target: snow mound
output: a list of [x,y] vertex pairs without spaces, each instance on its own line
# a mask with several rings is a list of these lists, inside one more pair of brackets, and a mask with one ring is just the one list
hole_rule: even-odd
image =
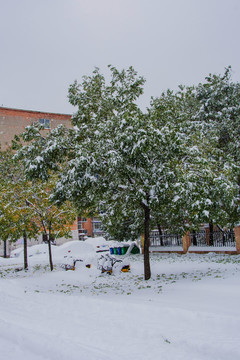
[[[28,255],[30,257],[37,256],[42,254],[46,254],[48,251],[48,245],[46,244],[37,244],[39,245],[35,245],[28,247],[28,251],[27,249]],[[10,255],[11,258],[18,257],[23,255],[23,246],[12,251]]]
[[68,257],[70,256],[74,258],[84,258],[87,256],[94,256],[95,253],[96,255],[96,251],[92,245],[85,242],[86,241],[81,241],[75,240],[77,241],[71,241],[64,244],[56,248],[55,249],[54,253],[55,257],[65,259],[63,258]]
[[103,245],[107,245],[108,244],[107,240],[103,237],[96,237],[94,238],[90,237],[88,238],[84,241],[84,242],[88,244],[91,244],[93,246]]

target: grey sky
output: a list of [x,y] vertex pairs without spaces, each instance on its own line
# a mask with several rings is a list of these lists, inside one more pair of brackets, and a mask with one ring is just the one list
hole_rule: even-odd
[[106,65],[111,64],[121,69],[132,65],[138,73],[146,78],[145,93],[141,101],[143,107],[149,103],[150,96],[157,96],[168,88],[176,89],[179,84],[191,85],[201,82],[210,73],[223,73],[225,67],[231,64],[233,71],[233,81],[240,81],[240,49],[239,45],[240,25],[240,0],[0,0],[0,106],[55,112],[71,113],[75,110],[67,101],[68,86],[76,79],[81,82],[82,75],[90,74],[96,65],[106,74]]

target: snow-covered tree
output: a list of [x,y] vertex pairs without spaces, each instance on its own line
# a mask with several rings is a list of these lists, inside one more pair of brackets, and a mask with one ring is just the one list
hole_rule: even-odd
[[[151,275],[149,259],[150,230],[152,225],[156,224],[161,216],[164,226],[168,223],[169,228],[178,222],[178,226],[183,232],[191,226],[194,221],[193,201],[197,202],[202,194],[204,194],[202,185],[209,172],[209,165],[204,156],[204,141],[201,130],[201,123],[191,119],[195,105],[191,91],[175,94],[168,92],[159,99],[153,102],[145,115],[137,105],[137,99],[143,92],[144,78],[138,77],[134,69],[120,71],[110,66],[111,76],[110,83],[106,84],[104,76],[96,68],[91,77],[84,77],[81,85],[76,82],[69,89],[69,102],[78,108],[73,118],[74,129],[67,130],[62,127],[53,130],[46,138],[42,138],[40,129],[33,126],[28,128],[24,136],[24,140],[32,140],[30,144],[22,148],[17,155],[23,158],[29,176],[47,179],[50,171],[61,168],[60,178],[56,185],[55,198],[60,202],[70,200],[74,202],[80,213],[94,214],[99,213],[109,230],[122,219],[133,233],[144,231],[144,264],[145,280],[149,279]],[[186,107],[187,97],[190,107]]]
[[[181,219],[182,213],[186,219],[187,212],[191,228],[195,229],[202,223],[207,222],[211,222],[231,227],[236,222],[237,208],[234,204],[238,204],[236,181],[237,158],[234,162],[231,154],[223,146],[221,138],[224,133],[223,126],[226,126],[226,120],[223,116],[219,121],[219,114],[217,108],[217,98],[222,98],[227,102],[237,103],[236,98],[238,91],[224,91],[221,89],[229,87],[229,73],[227,70],[224,77],[213,76],[214,81],[208,76],[206,84],[200,84],[196,87],[186,87],[180,86],[178,91],[175,93],[169,90],[159,98],[153,100],[154,113],[157,119],[161,119],[161,123],[177,122],[179,124],[184,124],[182,129],[186,134],[186,145],[190,149],[195,149],[196,158],[185,159],[185,179],[184,192],[179,188],[183,195],[185,193],[187,197],[181,196],[178,202],[179,208],[173,208],[164,207],[163,212],[159,212],[160,217],[159,221],[166,228],[174,226],[178,228],[181,223]],[[239,136],[236,135],[239,128],[235,117],[235,124],[231,126],[234,127],[236,147],[239,145]],[[206,108],[207,104],[211,104],[211,110]],[[238,88],[237,84],[231,84],[231,87]],[[215,84],[210,86],[209,82]],[[233,134],[233,129],[229,131]],[[214,95],[216,98],[210,98]],[[236,116],[236,107],[234,113]],[[233,101],[230,94],[232,93]],[[230,108],[227,113],[231,112]],[[222,82],[225,82],[224,87]]]
[[196,116],[201,121],[205,124],[205,135],[209,142],[215,150],[210,156],[216,163],[216,172],[215,176],[209,183],[209,191],[211,192],[212,202],[210,209],[210,218],[215,218],[215,222],[221,223],[225,225],[232,226],[239,222],[240,210],[239,204],[240,184],[240,90],[240,84],[232,82],[231,75],[231,67],[227,67],[225,71],[224,75],[214,75],[210,74],[206,79],[205,83],[198,85],[196,89],[196,96],[200,106]]

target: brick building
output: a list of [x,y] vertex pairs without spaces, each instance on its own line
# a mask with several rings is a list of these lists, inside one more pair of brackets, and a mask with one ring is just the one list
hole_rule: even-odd
[[80,240],[84,240],[85,236],[89,236],[94,237],[103,235],[103,232],[101,228],[101,222],[99,218],[98,217],[88,218],[78,217],[78,235]]
[[47,132],[61,124],[65,125],[69,129],[71,126],[71,115],[67,114],[63,114],[43,112],[38,111],[24,110],[0,107],[0,139],[1,149],[4,150],[11,145],[11,141],[14,137],[14,135],[18,135],[24,131],[25,127],[34,123],[40,123],[45,127],[45,131]]

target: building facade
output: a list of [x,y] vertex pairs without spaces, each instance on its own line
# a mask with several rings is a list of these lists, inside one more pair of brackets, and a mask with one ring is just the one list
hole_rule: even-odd
[[102,231],[101,222],[99,218],[98,217],[88,218],[78,217],[78,232],[79,240],[84,240],[86,236],[97,237],[95,236],[100,236],[104,235],[104,232]]
[[5,107],[0,107],[0,138],[1,150],[6,150],[10,146],[13,139],[15,135],[18,135],[24,132],[26,126],[32,125],[34,123],[39,123],[44,126],[45,132],[50,132],[54,128],[61,124],[69,128],[71,127],[71,115],[65,114],[52,113],[36,111],[7,108]]

